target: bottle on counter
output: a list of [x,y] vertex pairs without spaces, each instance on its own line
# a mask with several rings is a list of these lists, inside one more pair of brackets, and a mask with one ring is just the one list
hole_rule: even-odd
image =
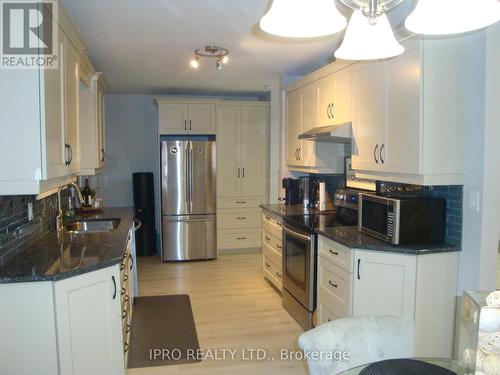
[[92,205],[92,190],[89,185],[89,179],[87,178],[85,178],[85,185],[83,190],[82,193],[84,200],[84,206],[87,207],[91,207]]

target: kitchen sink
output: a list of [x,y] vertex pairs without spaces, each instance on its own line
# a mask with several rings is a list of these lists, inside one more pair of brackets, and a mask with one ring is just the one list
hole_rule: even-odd
[[65,227],[67,232],[74,233],[90,233],[109,232],[113,231],[118,228],[118,227],[122,219],[116,218],[105,218],[101,219],[86,219],[72,222],[68,223]]

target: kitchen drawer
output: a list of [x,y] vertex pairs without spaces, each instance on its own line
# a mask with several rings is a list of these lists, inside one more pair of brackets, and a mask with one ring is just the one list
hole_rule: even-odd
[[281,272],[282,268],[282,258],[281,253],[279,253],[275,250],[269,246],[265,244],[263,244],[262,249],[263,256],[267,258],[276,266],[277,270]]
[[325,296],[332,301],[337,311],[341,311],[347,314],[351,314],[352,296],[352,280],[353,274],[350,273],[342,269],[336,265],[320,257],[318,264],[318,276],[317,283],[318,293]]
[[325,323],[338,319],[349,317],[346,314],[335,310],[334,306],[331,301],[325,298],[321,299],[321,297],[319,296],[317,308],[316,312],[317,320],[316,326]]
[[262,237],[263,244],[265,244],[281,255],[282,253],[282,241],[281,236],[279,239],[269,232],[267,230],[263,229],[262,234],[263,232],[263,239]]
[[241,228],[260,228],[261,224],[260,219],[260,209],[245,209],[243,210],[219,210],[217,217],[217,224],[218,228],[222,229]]
[[349,248],[338,243],[330,240],[322,236],[318,236],[318,247],[319,255],[332,262],[341,268],[349,272],[353,272],[353,264],[354,260],[353,256],[353,251]]
[[282,237],[282,225],[281,220],[278,219],[270,215],[266,212],[265,211],[262,215],[262,225],[264,230],[265,230],[272,235],[279,239],[283,238]]
[[233,249],[256,248],[261,248],[261,232],[260,228],[253,228],[251,229],[244,229],[240,230],[230,229],[222,229],[218,231],[217,242],[218,249]]
[[218,209],[238,209],[255,208],[259,208],[259,205],[263,203],[263,198],[218,198]]
[[269,280],[280,290],[282,289],[282,276],[281,269],[278,269],[278,266],[273,263],[269,258],[264,255],[263,256],[263,268],[265,277]]

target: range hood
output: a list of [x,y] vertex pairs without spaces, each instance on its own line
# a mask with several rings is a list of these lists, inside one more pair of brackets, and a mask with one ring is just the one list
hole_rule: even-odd
[[305,140],[309,140],[318,142],[339,143],[351,143],[352,130],[352,122],[347,122],[349,123],[344,123],[335,125],[320,127],[316,127],[309,130],[299,135],[299,139]]

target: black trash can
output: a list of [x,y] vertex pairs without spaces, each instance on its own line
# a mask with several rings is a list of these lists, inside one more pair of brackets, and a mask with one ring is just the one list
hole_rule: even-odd
[[155,217],[154,188],[154,180],[153,173],[149,172],[133,173],[133,192],[134,202],[135,218],[140,221],[142,225],[135,234],[136,246],[136,251],[138,256],[143,256],[156,255]]

